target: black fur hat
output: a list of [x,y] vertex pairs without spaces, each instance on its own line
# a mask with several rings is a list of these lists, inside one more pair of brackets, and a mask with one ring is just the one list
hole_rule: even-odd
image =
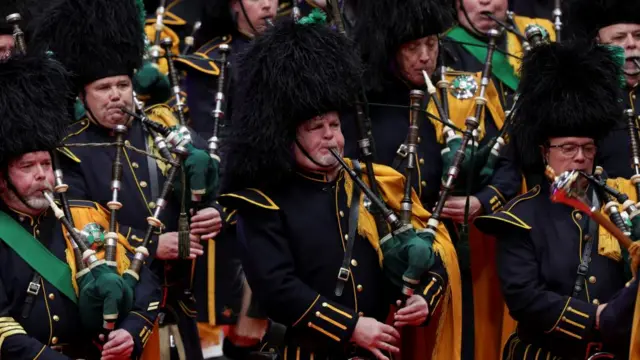
[[28,152],[52,150],[58,145],[65,132],[69,117],[65,103],[68,86],[68,74],[60,63],[45,57],[36,57],[31,55],[21,56],[16,55],[5,61],[0,63],[0,116],[0,162],[3,167],[12,159]]
[[358,21],[355,31],[355,38],[358,44],[363,61],[367,65],[366,74],[364,78],[367,88],[379,89],[383,86],[381,78],[388,74],[392,60],[401,45],[414,40],[443,33],[453,24],[454,18],[453,6],[450,0],[371,0],[358,3],[358,18],[363,20]]
[[566,33],[577,38],[595,39],[600,29],[611,25],[625,23],[640,24],[640,1],[634,0],[575,0],[566,2],[564,14],[567,14],[565,21],[566,23]]
[[77,92],[81,90],[83,86],[96,80],[112,76],[123,75],[133,76],[134,70],[141,66],[145,48],[143,27],[135,0],[53,0],[52,4],[34,21],[32,38],[29,42],[30,50],[35,48],[36,51],[52,51],[54,56],[73,74]]
[[358,55],[350,41],[324,24],[294,24],[291,19],[283,19],[255,39],[240,58],[237,73],[243,75],[235,86],[231,125],[223,143],[223,191],[227,192],[250,187],[266,188],[279,183],[292,172],[294,164],[292,150],[298,125],[318,115],[333,111],[340,111],[350,107],[359,87],[361,68]]
[[560,44],[556,43],[537,47],[525,57],[521,71],[519,106],[515,115],[515,124],[513,136],[523,167],[527,168],[540,165],[540,145],[544,145],[551,137],[586,137],[598,140],[604,137],[621,118],[623,113],[620,84],[621,68],[613,49],[584,41],[564,42]]

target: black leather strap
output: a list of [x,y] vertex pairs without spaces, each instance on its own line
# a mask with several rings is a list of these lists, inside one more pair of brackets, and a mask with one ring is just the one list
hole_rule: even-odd
[[[354,184],[353,189],[349,215],[349,226],[347,242],[345,247],[345,251],[341,267],[338,274],[338,279],[335,290],[335,296],[341,296],[344,290],[344,286],[348,280],[350,275],[350,270],[349,268],[352,256],[353,248],[355,242],[359,211],[361,189]],[[361,168],[360,164],[357,160],[353,160],[354,171],[360,176]]]
[[[151,201],[156,201],[159,196],[159,186],[158,167],[154,158],[147,157],[146,161],[148,166],[149,176],[149,182],[151,197]],[[150,132],[147,131],[147,136],[144,137],[146,150],[150,154],[152,150],[152,145],[153,140],[150,140],[149,136],[152,136]]]
[[[588,237],[583,249],[582,254],[581,262],[577,270],[577,275],[573,291],[572,297],[577,297],[581,293],[584,288],[585,279],[588,273],[592,250],[594,240],[598,238],[598,231],[599,227],[598,223],[587,217],[587,225]],[[599,207],[599,203],[596,192],[593,190],[593,200],[592,202],[593,206]]]
[[41,285],[40,284],[41,280],[41,276],[35,271],[31,281],[26,291],[27,293],[24,304],[22,309],[22,313],[21,315],[23,319],[27,319],[29,317],[35,301],[36,297],[39,293]]

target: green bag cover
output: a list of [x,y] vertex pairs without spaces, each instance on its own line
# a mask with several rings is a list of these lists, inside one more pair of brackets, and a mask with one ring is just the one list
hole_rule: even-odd
[[145,106],[150,106],[168,101],[172,97],[170,81],[167,76],[160,72],[158,68],[151,62],[145,62],[141,68],[136,72],[133,78],[133,87],[138,96],[145,96],[149,98],[145,102]]
[[[210,203],[214,201],[218,190],[219,182],[219,162],[211,158],[207,151],[195,148],[191,143],[185,146],[189,153],[183,165],[186,171],[187,185],[190,190],[204,190],[202,197],[202,203]],[[177,176],[174,183],[175,195],[180,196],[181,183],[180,176]],[[190,195],[187,198],[187,208],[191,208],[190,203]]]
[[[476,192],[483,188],[490,181],[498,157],[491,155],[491,148],[486,144],[478,149],[473,149],[468,145],[465,151],[465,157],[460,167],[456,182],[455,189],[452,195],[466,194],[467,187],[467,183],[470,171],[474,174],[473,178],[472,193]],[[442,183],[446,181],[449,169],[453,163],[456,154],[462,144],[462,138],[457,138],[450,140],[447,144],[450,151],[442,155],[443,166]]]
[[381,243],[381,249],[384,255],[383,266],[383,270],[385,274],[394,286],[402,289],[406,279],[415,282],[419,282],[423,274],[432,267],[435,261],[432,247],[434,238],[432,234],[424,232],[418,235],[414,229],[410,227],[405,230],[393,235],[387,240]]
[[126,314],[132,309],[134,297],[133,288],[118,274],[106,264],[101,264],[90,270],[94,280],[81,289],[78,303],[83,326],[90,331],[94,332],[98,332],[103,329],[104,319],[104,315],[111,315]]

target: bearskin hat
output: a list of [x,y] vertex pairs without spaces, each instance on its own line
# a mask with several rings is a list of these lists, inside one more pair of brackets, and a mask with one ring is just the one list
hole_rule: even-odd
[[223,143],[223,191],[227,192],[250,187],[269,187],[279,183],[292,172],[294,164],[292,151],[298,125],[318,115],[333,111],[341,111],[351,106],[360,85],[361,66],[358,55],[350,41],[324,24],[296,24],[290,19],[283,19],[254,40],[240,57],[237,71],[243,78],[234,85],[233,109],[230,128]]
[[12,159],[28,152],[52,150],[59,144],[65,132],[68,119],[67,107],[64,106],[68,89],[68,73],[60,63],[46,57],[16,55],[5,61],[0,63],[0,126],[0,163],[3,167]]
[[363,61],[366,65],[365,85],[370,88],[379,90],[383,86],[381,77],[389,73],[390,67],[397,51],[401,45],[410,41],[445,32],[453,24],[454,18],[453,7],[450,0],[378,0],[374,1],[363,1],[358,3],[358,18],[363,20],[358,21],[354,34],[355,39],[358,44]]
[[612,25],[625,23],[640,24],[640,1],[628,0],[575,0],[566,2],[564,14],[567,14],[565,21],[566,23],[566,33],[575,38],[595,39],[600,29]]
[[139,8],[134,0],[54,0],[49,8],[34,20],[32,38],[29,42],[30,48],[40,52],[49,51],[72,73],[77,92],[93,81],[111,76],[126,75],[132,76],[135,70],[141,66],[145,47],[143,26],[140,20]]
[[598,140],[604,137],[621,118],[623,113],[620,84],[621,68],[612,48],[585,41],[571,41],[540,46],[535,48],[525,57],[521,70],[518,105],[514,118],[515,123],[513,137],[523,167],[527,168],[541,165],[539,147],[553,137],[586,137]]

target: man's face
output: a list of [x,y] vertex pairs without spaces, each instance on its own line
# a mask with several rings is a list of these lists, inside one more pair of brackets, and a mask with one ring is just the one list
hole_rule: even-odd
[[12,35],[2,34],[0,34],[0,61],[5,60],[9,58],[14,47],[14,39]]
[[640,81],[640,67],[632,60],[635,59],[640,62],[640,24],[615,24],[603,28],[599,30],[598,38],[600,43],[620,46],[624,48],[626,61],[624,67],[625,78],[629,87],[635,87]]
[[[497,18],[502,21],[505,21],[507,16],[508,2],[507,0],[456,0],[457,18],[461,25],[468,30],[474,31],[474,27],[479,30],[482,34],[486,34],[491,29],[497,28],[500,26],[494,21],[481,13],[485,12],[490,12]],[[466,17],[462,8],[462,3],[464,3],[464,8],[469,16],[469,20]],[[470,20],[473,25],[472,27],[468,21]]]
[[106,128],[113,129],[116,125],[125,124],[129,121],[129,115],[124,114],[120,109],[124,107],[131,110],[133,109],[133,91],[131,79],[125,75],[109,77],[97,80],[85,86],[85,104],[89,109],[90,113],[99,124]]
[[400,74],[404,79],[412,83],[416,87],[425,87],[425,80],[422,71],[425,70],[430,77],[436,69],[438,51],[439,47],[438,43],[438,39],[436,35],[432,35],[403,44],[396,53],[396,60]]
[[560,138],[553,138],[549,139],[549,146],[543,148],[543,154],[548,164],[558,175],[565,171],[580,170],[589,173],[593,172],[594,160],[597,150],[594,140],[590,138],[580,137],[562,137]]
[[[54,176],[49,152],[45,151],[38,151],[25,154],[9,163],[7,173],[0,180],[0,197],[9,207],[26,213],[30,215],[35,215],[40,213],[48,208],[49,204],[42,192],[45,191],[53,192]],[[6,179],[10,180],[18,195],[26,202],[29,207],[25,207],[14,191],[9,188]]]
[[294,155],[296,164],[304,170],[324,172],[334,170],[339,166],[338,162],[330,152],[329,149],[335,148],[341,155],[344,148],[344,138],[341,129],[340,120],[337,112],[330,112],[307,121],[298,127],[297,132],[297,138],[298,142],[315,162],[324,166],[319,166],[305,156],[305,154],[299,149],[298,144],[294,145]]
[[[278,0],[232,0],[231,6],[234,13],[237,15],[238,29],[245,33],[255,35],[255,32],[261,33],[268,27],[266,19],[275,19],[278,7]],[[246,18],[242,9],[243,5],[246,12]]]

